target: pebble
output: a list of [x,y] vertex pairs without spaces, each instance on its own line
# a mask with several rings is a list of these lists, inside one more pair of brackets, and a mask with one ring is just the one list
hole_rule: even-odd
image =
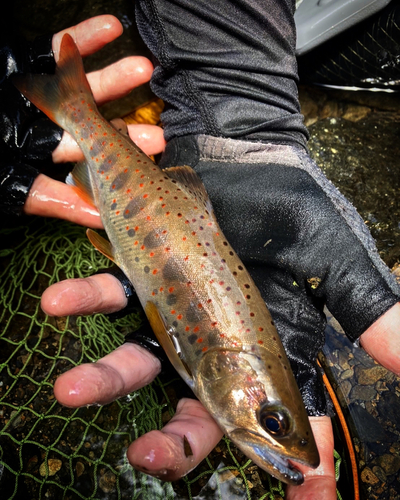
[[111,493],[115,488],[117,477],[110,471],[105,471],[101,476],[99,480],[99,485],[101,489],[102,489],[104,493]]
[[49,476],[53,476],[61,469],[62,465],[62,461],[58,459],[50,459],[47,461],[47,465],[46,467],[46,462],[44,462],[40,465],[39,472],[42,477],[45,477],[47,474],[47,467],[48,469],[48,474]]
[[375,484],[379,483],[379,479],[378,478],[372,471],[369,467],[365,467],[361,473],[361,478],[364,483],[375,485]]
[[77,477],[80,477],[83,473],[85,469],[85,467],[83,463],[79,461],[77,461],[75,469],[76,469],[76,473]]
[[370,386],[365,386],[359,385],[352,388],[350,396],[352,400],[356,400],[369,401],[375,398],[377,394],[376,390],[374,388]]
[[400,469],[400,457],[395,456],[387,454],[384,455],[378,458],[378,462],[381,467],[387,475],[389,475],[396,474]]
[[356,371],[358,383],[362,385],[374,385],[378,380],[383,379],[387,375],[387,371],[384,367],[380,366],[374,366],[371,368],[366,368],[361,366],[357,367]]

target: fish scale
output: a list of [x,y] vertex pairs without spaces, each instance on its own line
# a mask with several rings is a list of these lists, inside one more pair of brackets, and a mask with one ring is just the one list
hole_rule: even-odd
[[61,46],[60,57],[55,75],[29,75],[16,77],[15,84],[26,96],[75,138],[85,157],[85,161],[77,164],[66,181],[99,210],[109,241],[88,229],[89,240],[121,268],[132,283],[160,343],[179,373],[222,428],[238,447],[261,467],[287,483],[300,484],[303,474],[289,462],[295,460],[315,468],[320,460],[301,397],[271,316],[255,284],[218,226],[204,186],[191,168],[183,166],[161,170],[127,137],[120,133],[99,114],[90,91],[78,50],[69,35],[64,35]]

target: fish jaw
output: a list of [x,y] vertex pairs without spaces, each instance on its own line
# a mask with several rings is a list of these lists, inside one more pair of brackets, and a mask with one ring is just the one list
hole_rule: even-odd
[[[244,454],[250,458],[260,467],[284,482],[291,484],[302,484],[302,473],[290,464],[291,460],[315,468],[319,465],[319,455],[310,425],[297,385],[291,372],[286,370],[280,370],[278,364],[274,365],[272,370],[268,371],[264,356],[262,349],[257,353],[241,350],[215,349],[207,352],[200,362],[194,391],[227,435]],[[280,422],[281,428],[268,428],[269,418],[273,424]]]
[[288,484],[299,485],[304,482],[303,474],[296,468],[292,466],[287,458],[266,446],[262,437],[245,429],[236,429],[227,435],[240,450],[258,466],[279,480]]

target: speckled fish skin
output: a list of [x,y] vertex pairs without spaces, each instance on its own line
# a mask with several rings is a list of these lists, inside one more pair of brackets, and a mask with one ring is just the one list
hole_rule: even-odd
[[99,211],[111,245],[105,242],[93,232],[88,233],[92,242],[121,267],[133,284],[158,338],[177,370],[227,434],[243,452],[264,469],[285,482],[299,484],[303,475],[288,461],[293,460],[314,467],[319,463],[318,453],[301,397],[280,340],[264,302],[248,273],[220,230],[204,188],[193,170],[188,167],[176,167],[163,171],[126,137],[118,133],[98,112],[85,77],[80,57],[71,37],[64,35],[56,76],[28,76],[16,79],[16,86],[31,100],[74,137],[85,155],[86,163],[77,165],[72,174],[73,183],[90,197]]

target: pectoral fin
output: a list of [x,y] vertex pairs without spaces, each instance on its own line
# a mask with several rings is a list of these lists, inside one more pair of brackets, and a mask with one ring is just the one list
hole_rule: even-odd
[[150,301],[146,303],[145,311],[146,315],[155,334],[160,344],[166,353],[169,359],[174,367],[182,378],[191,389],[193,389],[194,385],[192,374],[184,361],[179,356],[170,335],[167,330],[165,322],[156,305]]
[[116,263],[112,246],[110,242],[94,231],[90,229],[87,229],[86,233],[89,240],[96,249],[108,258],[113,262]]

